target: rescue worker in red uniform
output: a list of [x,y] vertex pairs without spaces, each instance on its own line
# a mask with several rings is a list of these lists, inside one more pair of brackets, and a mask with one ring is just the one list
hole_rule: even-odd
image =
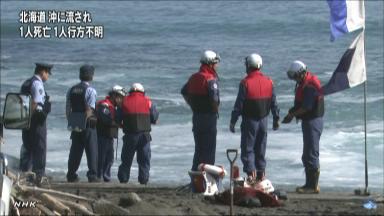
[[302,120],[303,143],[303,148],[302,161],[305,168],[306,180],[305,184],[295,190],[299,193],[319,193],[320,189],[318,183],[320,173],[319,156],[319,142],[323,127],[324,103],[324,97],[321,88],[321,84],[317,76],[308,71],[306,65],[300,61],[294,61],[291,65],[287,73],[289,79],[296,81],[295,98],[294,107],[291,108],[281,123],[290,123],[295,116],[298,119]]
[[130,171],[135,152],[137,152],[137,160],[139,169],[138,180],[140,184],[147,184],[149,177],[151,153],[150,143],[151,139],[150,130],[151,132],[151,124],[156,124],[159,116],[159,114],[155,106],[149,98],[145,96],[145,91],[143,86],[139,83],[134,83],[131,88],[128,96],[124,98],[122,106],[123,130],[124,134],[123,141],[124,142],[121,155],[122,162],[118,170],[118,178],[121,183],[128,183],[130,176]]
[[202,163],[214,165],[215,161],[216,143],[217,127],[218,109],[220,104],[218,82],[218,76],[216,72],[218,64],[220,61],[220,56],[212,51],[208,50],[203,53],[200,62],[202,63],[199,71],[191,76],[186,84],[182,88],[181,93],[193,112],[193,129],[192,127],[195,143],[195,150],[193,160],[192,171],[197,171],[199,163]]
[[241,131],[241,158],[243,165],[243,170],[248,176],[248,182],[252,184],[264,179],[265,173],[266,162],[265,158],[267,138],[267,130],[268,116],[271,110],[272,111],[273,119],[273,130],[277,130],[279,127],[279,109],[276,100],[272,80],[261,72],[262,62],[261,56],[257,54],[252,54],[245,58],[245,62],[247,76],[240,82],[238,95],[232,113],[230,124],[230,131],[234,133],[235,131],[235,125],[240,115],[242,116]]
[[119,122],[121,122],[121,106],[123,99],[126,94],[124,88],[116,84],[108,94],[104,100],[98,101],[96,105],[97,125],[98,155],[98,178],[102,179],[102,177],[105,182],[109,182],[111,178],[111,168],[113,164],[114,158],[114,149],[113,147],[114,139],[118,139],[118,130],[120,126]]

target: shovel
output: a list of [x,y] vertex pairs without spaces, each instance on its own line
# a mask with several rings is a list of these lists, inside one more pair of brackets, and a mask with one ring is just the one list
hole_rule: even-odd
[[[238,153],[238,150],[236,149],[227,149],[226,153],[227,155],[227,157],[230,163],[230,215],[232,216],[233,214],[233,196],[234,192],[233,177],[233,166],[237,157]],[[232,158],[231,156],[232,153]]]

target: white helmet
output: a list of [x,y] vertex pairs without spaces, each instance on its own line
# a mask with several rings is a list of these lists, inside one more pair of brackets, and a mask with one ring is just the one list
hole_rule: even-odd
[[112,92],[116,93],[122,96],[126,96],[126,92],[124,88],[119,85],[114,85],[111,91]]
[[142,84],[138,83],[134,83],[134,85],[133,83],[130,89],[130,92],[138,91],[139,92],[143,92],[144,94],[145,90]]
[[295,60],[290,66],[287,72],[287,75],[289,79],[293,79],[297,78],[300,74],[305,73],[307,70],[307,66],[302,62],[298,60]]
[[270,180],[266,179],[265,179],[260,182],[259,182],[255,185],[255,189],[257,189],[263,191],[263,192],[268,194],[274,192],[274,188]]
[[260,69],[262,66],[262,59],[260,55],[255,53],[254,53],[250,55],[245,58],[245,64],[247,68],[253,68]]
[[206,50],[202,55],[200,61],[200,63],[205,64],[215,64],[219,63],[221,59],[219,55],[213,51],[209,50]]

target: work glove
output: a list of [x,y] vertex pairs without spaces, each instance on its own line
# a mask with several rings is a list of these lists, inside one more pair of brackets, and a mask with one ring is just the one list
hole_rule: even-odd
[[279,118],[273,118],[273,130],[278,130],[279,128]]
[[229,128],[229,130],[233,133],[235,133],[235,124],[230,123]]
[[34,115],[34,119],[35,118],[37,123],[39,124],[43,124],[46,121],[47,115],[42,108],[37,108],[33,115]]
[[292,120],[294,116],[288,113],[284,118],[282,122],[282,123],[287,124],[285,123],[290,123]]

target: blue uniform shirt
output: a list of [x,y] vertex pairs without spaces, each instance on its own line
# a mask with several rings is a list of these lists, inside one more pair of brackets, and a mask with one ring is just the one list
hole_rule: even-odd
[[37,108],[38,109],[42,109],[42,105],[44,105],[46,93],[45,92],[43,82],[39,75],[34,75],[37,79],[32,83],[31,90],[31,94],[33,102],[34,102],[37,104],[39,104]]
[[[237,98],[235,103],[234,108],[231,115],[231,124],[236,124],[237,121],[239,116],[242,114],[243,106],[246,96],[246,89],[242,82],[241,84],[240,82]],[[271,111],[274,119],[278,119],[279,117],[279,108],[276,101],[276,97],[275,92],[273,87],[272,91],[271,106]]]

